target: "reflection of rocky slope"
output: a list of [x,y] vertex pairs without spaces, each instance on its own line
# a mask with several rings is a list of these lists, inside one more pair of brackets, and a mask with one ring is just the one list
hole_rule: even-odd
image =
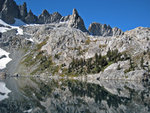
[[135,82],[108,81],[102,81],[96,84],[90,83],[88,81],[80,82],[82,81],[68,80],[55,80],[44,78],[46,79],[32,78],[19,78],[15,80],[16,79],[9,78],[11,79],[7,79],[6,84],[7,82],[7,87],[13,91],[9,94],[9,98],[4,100],[0,102],[0,112],[6,113],[9,111],[16,112],[14,113],[19,113],[25,111],[30,111],[34,113],[37,112],[44,112],[44,113],[48,112],[64,113],[69,112],[67,113],[78,112],[86,112],[97,113],[101,112],[108,113],[117,113],[124,112],[122,113],[131,112],[146,113],[150,112],[150,106],[149,95],[150,93],[149,88],[149,84],[143,84]]
[[100,84],[95,84],[84,82],[65,80],[67,81],[58,81],[52,80],[50,81],[46,80],[46,82],[42,80],[36,79],[32,79],[32,81],[30,80],[21,80],[19,84],[20,84],[23,93],[28,97],[34,102],[38,102],[40,101],[39,105],[44,107],[47,111],[54,112],[70,112],[68,113],[77,112],[93,112],[97,113],[102,112],[106,113],[133,112],[137,112],[141,113],[145,112],[145,113],[149,112],[150,108],[149,103],[149,92],[145,86],[149,86],[147,85],[143,86],[141,83],[137,83],[133,82],[129,83],[121,82],[117,81],[117,82],[113,81],[105,82],[104,81],[99,83]]

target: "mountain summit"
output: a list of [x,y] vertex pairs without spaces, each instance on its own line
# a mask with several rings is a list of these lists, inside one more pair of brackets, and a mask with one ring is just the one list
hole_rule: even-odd
[[34,15],[32,11],[30,9],[28,13],[27,10],[27,5],[24,1],[23,5],[18,6],[14,0],[1,0],[0,3],[0,19],[1,19],[7,23],[9,24],[13,24],[15,23],[15,19],[19,19],[25,23],[30,24],[48,24],[53,23],[66,22],[68,23],[68,27],[70,27],[78,29],[84,32],[90,33],[90,34],[98,36],[113,36],[120,35],[123,33],[120,28],[116,28],[118,27],[112,28],[108,25],[108,26],[105,24],[94,23],[90,24],[88,31],[86,28],[83,20],[76,9],[73,9],[72,15],[64,16],[62,16],[59,12],[55,12],[52,14],[51,14],[46,10],[47,9],[43,10],[42,14],[38,16]]

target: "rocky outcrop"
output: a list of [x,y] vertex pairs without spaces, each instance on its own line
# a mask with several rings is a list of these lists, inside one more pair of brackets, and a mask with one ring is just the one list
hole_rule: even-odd
[[63,22],[67,22],[68,23],[68,27],[70,27],[74,28],[79,29],[84,32],[88,32],[86,28],[85,27],[83,19],[80,17],[76,9],[73,9],[73,11],[72,15],[67,15],[69,16],[62,17],[60,21]]
[[113,34],[113,36],[118,36],[123,34],[123,31],[120,29],[116,27],[115,26],[112,30]]
[[50,13],[46,10],[44,10],[40,16],[39,15],[37,23],[40,24],[45,24],[52,23],[56,23],[60,22],[60,20],[62,17],[60,13],[56,12],[52,14],[48,14]]
[[31,10],[30,10],[26,17],[25,18],[25,22],[29,24],[36,23],[37,21],[37,17],[33,14]]
[[88,30],[92,35],[97,36],[114,36],[121,35],[123,33],[120,29],[116,27],[112,29],[110,25],[103,24],[97,23],[94,23],[90,24],[90,25],[88,29]]

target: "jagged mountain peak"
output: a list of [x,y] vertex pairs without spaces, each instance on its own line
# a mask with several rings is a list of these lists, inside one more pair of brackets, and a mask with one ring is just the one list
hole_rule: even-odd
[[22,5],[18,6],[14,0],[1,0],[0,3],[0,18],[6,22],[6,23],[10,24],[14,24],[15,22],[15,18],[20,19],[24,22],[28,24],[46,24],[53,23],[66,22],[68,23],[68,27],[72,27],[78,29],[79,29],[84,32],[89,32],[87,33],[91,32],[91,34],[101,36],[112,36],[117,34],[118,35],[122,34],[122,31],[119,29],[115,29],[117,28],[112,29],[109,25],[104,24],[104,25],[96,23],[92,23],[89,28],[89,31],[86,28],[83,20],[79,14],[77,10],[77,9],[74,8],[72,12],[72,15],[70,15],[63,17],[60,13],[56,12],[55,12],[52,14],[51,14],[46,10],[47,9],[43,10],[42,14],[37,17],[30,9],[28,13],[27,10],[27,5],[25,1]]
[[50,15],[48,11],[45,9],[44,9],[42,13],[42,15],[47,15],[45,16]]

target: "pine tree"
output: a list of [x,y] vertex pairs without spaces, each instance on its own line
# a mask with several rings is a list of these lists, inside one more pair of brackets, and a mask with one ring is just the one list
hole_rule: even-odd
[[112,53],[110,49],[110,47],[107,52],[107,56],[110,62],[112,59],[111,56],[112,58]]
[[140,63],[141,68],[144,69],[144,60],[142,56]]

